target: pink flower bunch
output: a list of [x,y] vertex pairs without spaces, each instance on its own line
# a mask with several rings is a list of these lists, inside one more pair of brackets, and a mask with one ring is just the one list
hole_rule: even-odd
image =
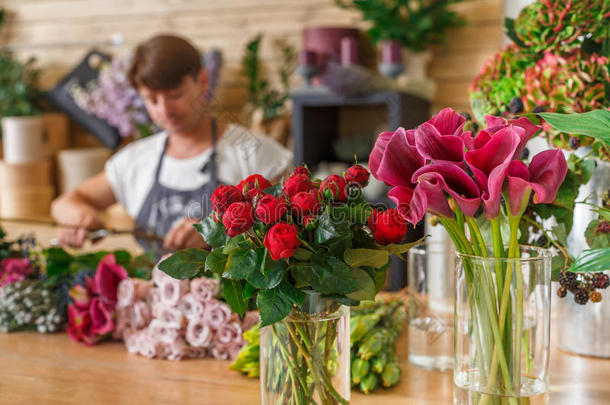
[[115,307],[117,303],[117,288],[120,282],[128,277],[125,269],[117,263],[114,254],[107,254],[99,263],[93,278],[89,277],[85,278],[84,284],[77,284],[68,292],[72,302],[68,308],[68,327],[67,332],[73,340],[83,342],[88,345],[92,345],[110,336],[115,328]]
[[457,206],[465,216],[474,217],[481,206],[487,219],[497,218],[500,213],[502,194],[513,216],[524,211],[533,190],[535,203],[552,203],[567,172],[567,165],[562,152],[558,150],[543,151],[532,158],[529,167],[519,160],[527,142],[540,128],[524,118],[509,121],[500,117],[486,116],[487,127],[475,137],[468,131],[463,131],[465,118],[450,108],[446,108],[416,129],[408,130],[400,128],[393,132],[385,132],[379,135],[369,160],[369,166],[374,177],[393,187],[387,195],[398,205],[398,210],[407,221],[413,224],[418,223],[427,211],[441,217],[452,218]]
[[26,258],[5,258],[0,263],[0,288],[4,285],[25,280],[33,271],[30,260]]
[[125,279],[118,285],[117,320],[117,328],[115,336],[122,336],[129,352],[152,358],[175,360],[210,357],[225,360],[234,359],[245,342],[242,336],[242,332],[258,322],[258,314],[248,313],[242,322],[237,314],[233,313],[227,304],[216,299],[219,291],[219,280],[204,278],[197,278],[190,281],[174,279],[155,267],[152,274],[152,282],[143,282],[139,280]]

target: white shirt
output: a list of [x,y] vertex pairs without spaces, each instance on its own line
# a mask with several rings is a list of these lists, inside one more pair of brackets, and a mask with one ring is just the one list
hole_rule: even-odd
[[[219,183],[235,185],[249,175],[260,174],[270,180],[279,176],[291,166],[293,161],[293,154],[271,138],[255,133],[244,127],[231,123],[217,142],[217,175]],[[105,164],[105,172],[116,200],[123,205],[132,217],[137,217],[141,207],[153,184],[156,169],[168,134],[161,132],[154,135],[131,143],[111,157]],[[209,172],[201,173],[200,169],[210,160],[211,148],[192,158],[178,159],[165,154],[159,180],[162,185],[178,190],[190,190],[198,188],[210,180]]]

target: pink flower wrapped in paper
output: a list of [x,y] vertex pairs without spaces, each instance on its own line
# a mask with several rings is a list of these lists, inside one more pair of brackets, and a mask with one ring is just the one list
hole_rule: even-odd
[[191,280],[190,287],[190,292],[194,295],[196,299],[202,302],[209,302],[218,295],[219,289],[219,280],[204,277]]
[[228,305],[224,303],[217,300],[213,300],[205,306],[204,311],[203,318],[213,330],[216,330],[226,323],[231,318],[232,312]]
[[191,346],[196,347],[205,348],[209,348],[213,340],[213,333],[209,325],[203,318],[190,320],[187,326],[186,335],[186,340]]
[[182,297],[181,301],[178,306],[179,310],[183,313],[185,317],[189,320],[195,319],[203,317],[204,307],[201,301],[197,299],[193,293],[187,293]]

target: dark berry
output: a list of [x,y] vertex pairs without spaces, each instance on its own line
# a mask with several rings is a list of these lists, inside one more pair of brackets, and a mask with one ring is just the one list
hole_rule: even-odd
[[610,233],[610,222],[603,220],[598,224],[597,231],[600,233],[605,234]]
[[599,273],[596,275],[595,284],[595,288],[602,289],[607,289],[610,284],[610,277],[607,275],[603,273]]
[[578,288],[578,282],[576,273],[571,272],[567,271],[563,271],[565,272],[561,272],[561,274],[559,278],[559,282],[561,286],[568,290],[574,290]]
[[518,114],[523,112],[524,111],[524,107],[523,102],[520,97],[515,97],[510,101],[509,108],[510,113],[514,114]]
[[521,159],[525,160],[528,159],[530,152],[528,148],[524,148],[521,155]]
[[560,298],[564,298],[566,296],[567,292],[567,290],[565,288],[561,287],[559,287],[558,291],[557,289],[557,294]]
[[536,106],[532,111],[532,113],[538,113],[545,112],[545,108],[542,106]]
[[576,293],[574,295],[574,300],[577,304],[581,305],[585,305],[588,301],[589,299],[589,293],[584,289],[578,289]]
[[548,242],[548,237],[547,239],[546,235],[542,235],[537,239],[536,243],[537,245],[542,247],[546,246]]
[[462,112],[459,114],[467,120],[465,121],[470,121],[472,120],[471,115],[467,112]]
[[596,303],[600,302],[602,299],[602,294],[597,291],[591,291],[589,294],[589,300],[590,298],[591,302]]
[[578,149],[580,147],[581,143],[580,138],[572,137],[569,142],[570,148],[574,149]]

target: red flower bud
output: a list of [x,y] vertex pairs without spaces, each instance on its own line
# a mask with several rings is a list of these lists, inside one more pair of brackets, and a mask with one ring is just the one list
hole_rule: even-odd
[[213,210],[221,216],[231,204],[235,202],[239,202],[243,201],[242,191],[237,187],[230,185],[221,185],[214,191],[210,198]]
[[255,213],[256,217],[262,222],[266,224],[271,224],[276,222],[280,220],[287,210],[287,204],[283,198],[278,198],[272,195],[268,194],[261,198],[258,202],[256,206]]
[[246,231],[252,227],[254,219],[253,216],[253,210],[251,204],[247,202],[237,202],[230,205],[223,215],[223,223],[226,229],[227,234],[231,237],[236,236]]
[[284,182],[283,191],[290,199],[295,195],[300,192],[308,191],[313,189],[313,185],[311,181],[307,175],[303,174],[295,174],[290,177]]
[[241,181],[237,186],[244,194],[248,191],[254,189],[264,190],[272,186],[271,182],[261,175],[259,174],[254,174]]
[[345,173],[345,180],[349,183],[357,183],[364,187],[368,184],[370,174],[368,170],[362,166],[358,165],[352,165]]
[[288,258],[292,256],[301,243],[298,237],[298,231],[295,225],[280,222],[272,226],[267,232],[264,239],[264,245],[268,250],[273,260],[276,261],[282,258]]
[[317,217],[313,215],[306,215],[302,217],[301,223],[303,227],[307,230],[314,230],[317,222]]
[[299,174],[303,174],[309,177],[310,177],[311,173],[309,169],[307,167],[303,166],[296,166],[291,175],[292,176]]
[[315,190],[311,190],[307,192],[300,192],[293,196],[291,200],[291,209],[293,214],[299,218],[300,218],[306,215],[313,214],[317,213],[321,208],[321,204],[318,197],[318,192]]
[[374,209],[368,221],[368,226],[373,232],[375,239],[379,244],[384,245],[392,243],[399,243],[404,237],[407,231],[407,223],[395,209],[389,209],[386,211],[378,212]]
[[327,177],[320,185],[320,189],[325,197],[331,199],[339,201],[346,201],[347,198],[346,193],[346,182],[344,178],[338,175],[333,174]]

